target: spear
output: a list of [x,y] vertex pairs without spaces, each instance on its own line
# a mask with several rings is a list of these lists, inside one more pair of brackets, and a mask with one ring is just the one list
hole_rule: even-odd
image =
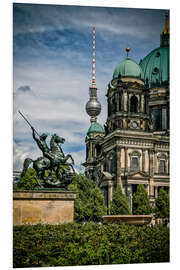
[[40,136],[36,130],[34,128],[26,118],[20,111],[19,109],[18,111],[20,114],[28,124],[32,129],[34,129],[35,133],[40,137]]

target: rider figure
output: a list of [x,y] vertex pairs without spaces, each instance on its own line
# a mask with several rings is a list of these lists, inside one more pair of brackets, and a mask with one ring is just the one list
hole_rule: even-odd
[[33,127],[32,128],[32,134],[33,138],[36,142],[38,146],[42,152],[44,157],[49,158],[47,159],[51,159],[54,157],[51,154],[51,152],[46,142],[47,134],[43,133],[39,138],[35,136],[35,131]]

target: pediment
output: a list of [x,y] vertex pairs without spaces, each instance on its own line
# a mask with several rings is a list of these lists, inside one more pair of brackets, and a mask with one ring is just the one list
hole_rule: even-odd
[[113,175],[111,173],[103,171],[102,174],[101,178],[106,180],[109,179],[107,180],[112,180],[113,179]]
[[128,177],[129,176],[136,178],[142,178],[150,176],[146,173],[141,171],[136,171],[138,172],[133,172],[129,173]]
[[113,175],[108,172],[104,171],[101,173],[101,176],[98,184],[99,188],[100,186],[106,184],[107,186],[108,182],[110,182],[114,180],[114,175]]

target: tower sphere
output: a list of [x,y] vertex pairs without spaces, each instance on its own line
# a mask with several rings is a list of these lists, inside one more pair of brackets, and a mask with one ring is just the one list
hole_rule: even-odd
[[99,115],[101,111],[101,105],[97,99],[91,99],[87,102],[86,107],[86,111],[89,116],[94,117]]

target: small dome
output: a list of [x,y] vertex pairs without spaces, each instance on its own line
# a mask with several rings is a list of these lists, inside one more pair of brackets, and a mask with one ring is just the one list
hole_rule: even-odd
[[116,78],[120,77],[118,76],[127,77],[134,77],[142,79],[144,78],[142,69],[141,68],[137,63],[128,57],[124,60],[125,61],[120,62],[116,67],[113,74],[113,79]]
[[97,122],[93,122],[88,130],[87,135],[88,133],[88,135],[92,133],[96,133],[105,134],[104,128],[98,123]]
[[169,46],[162,46],[158,48],[149,53],[143,60],[141,60],[139,65],[140,65],[144,73],[144,81],[146,82],[148,78],[148,83],[150,87],[153,84],[158,84],[169,83]]

